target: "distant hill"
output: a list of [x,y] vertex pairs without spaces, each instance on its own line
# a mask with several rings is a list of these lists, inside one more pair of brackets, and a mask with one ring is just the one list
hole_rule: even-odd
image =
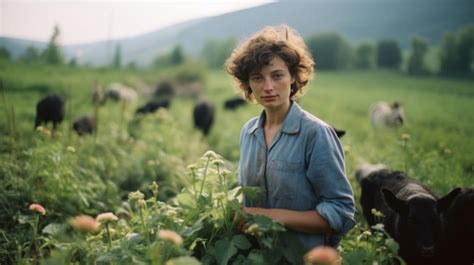
[[[433,46],[439,44],[445,32],[455,31],[468,24],[474,24],[474,1],[470,0],[311,0],[286,0],[212,17],[184,22],[161,30],[130,38],[99,42],[89,44],[64,46],[63,50],[68,57],[80,56],[79,62],[97,65],[105,64],[111,60],[116,45],[121,44],[122,56],[124,63],[133,61],[140,65],[149,65],[157,55],[170,51],[175,44],[180,44],[186,53],[195,55],[200,52],[206,40],[232,37],[243,38],[267,25],[276,25],[285,23],[293,27],[304,36],[324,32],[339,32],[354,44],[363,41],[376,41],[382,39],[395,39],[404,47],[408,47],[410,40],[414,35],[421,36],[429,40]],[[29,41],[5,38],[0,38],[0,46],[6,46],[15,57],[22,53]]]
[[27,40],[15,38],[0,37],[0,47],[4,47],[5,48],[9,51],[11,56],[14,58],[18,58],[22,56],[27,48],[29,47],[33,47],[39,50],[43,50],[46,46],[46,43],[43,42]]

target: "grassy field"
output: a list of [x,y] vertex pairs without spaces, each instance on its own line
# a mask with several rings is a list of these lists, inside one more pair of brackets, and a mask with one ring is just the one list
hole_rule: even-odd
[[[208,71],[203,95],[216,103],[216,120],[209,136],[205,139],[193,128],[191,115],[194,99],[178,98],[173,101],[170,109],[142,118],[133,117],[135,109],[147,100],[144,96],[149,89],[163,76],[163,72],[72,68],[60,68],[49,66],[30,66],[0,62],[0,77],[3,82],[1,103],[0,139],[0,180],[2,187],[0,194],[1,229],[0,254],[5,254],[4,262],[16,261],[33,262],[37,256],[30,239],[31,231],[23,217],[28,214],[27,206],[32,202],[40,202],[51,211],[42,224],[63,222],[72,216],[82,213],[93,215],[106,211],[118,212],[130,191],[140,190],[151,196],[145,190],[154,180],[160,184],[160,193],[157,198],[163,201],[171,199],[184,188],[197,184],[189,176],[187,166],[200,158],[206,150],[211,149],[222,155],[226,167],[232,172],[230,182],[235,183],[235,173],[239,155],[238,142],[241,125],[261,112],[260,106],[251,105],[232,111],[223,110],[223,100],[236,95],[231,79],[222,71]],[[404,171],[442,196],[455,187],[474,186],[474,119],[474,81],[449,79],[434,77],[412,77],[399,73],[380,71],[319,72],[309,86],[306,94],[299,102],[304,108],[337,128],[344,129],[347,133],[342,139],[346,157],[347,172],[358,200],[359,188],[353,176],[358,162],[362,160],[374,163],[384,163],[390,168]],[[95,82],[104,85],[113,82],[121,82],[137,88],[141,95],[139,101],[127,106],[110,102],[100,109],[100,123],[97,137],[80,138],[70,131],[71,121],[80,116],[94,113],[90,97]],[[57,132],[49,135],[47,131],[33,130],[36,101],[49,92],[59,92],[67,97],[66,118]],[[374,132],[368,120],[368,108],[379,100],[401,102],[405,110],[406,124],[401,128]],[[358,237],[362,228],[356,228],[344,239],[343,244],[349,250],[358,246],[352,242]],[[55,243],[45,234],[42,242],[50,247]],[[364,221],[358,210],[358,227],[364,227]],[[152,213],[148,217],[157,222]]]

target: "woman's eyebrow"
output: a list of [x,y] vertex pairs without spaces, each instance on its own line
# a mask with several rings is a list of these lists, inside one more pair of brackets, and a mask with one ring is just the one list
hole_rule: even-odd
[[273,73],[286,72],[282,69],[276,69],[272,71],[270,72]]
[[248,76],[250,77],[259,76],[262,74],[258,73],[253,73]]

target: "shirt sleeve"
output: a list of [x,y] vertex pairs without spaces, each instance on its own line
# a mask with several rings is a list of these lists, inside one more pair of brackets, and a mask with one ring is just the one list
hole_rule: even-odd
[[316,193],[317,200],[315,209],[329,224],[335,233],[334,237],[338,240],[352,228],[355,224],[354,218],[355,210],[355,205],[353,191],[351,186],[345,174],[344,154],[340,142],[332,128],[323,125],[314,135],[314,141],[312,144],[307,158],[309,162],[307,172],[307,176]]

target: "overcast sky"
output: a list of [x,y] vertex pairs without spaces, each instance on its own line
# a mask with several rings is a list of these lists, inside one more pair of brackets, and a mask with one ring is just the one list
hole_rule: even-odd
[[130,0],[103,0],[99,1],[89,0],[0,0],[0,36],[12,37],[42,41],[46,41],[50,38],[54,25],[58,24],[61,32],[60,39],[60,44],[75,44],[140,35],[174,24],[191,19],[221,14],[259,5],[273,1],[267,0],[141,0],[136,1]]

